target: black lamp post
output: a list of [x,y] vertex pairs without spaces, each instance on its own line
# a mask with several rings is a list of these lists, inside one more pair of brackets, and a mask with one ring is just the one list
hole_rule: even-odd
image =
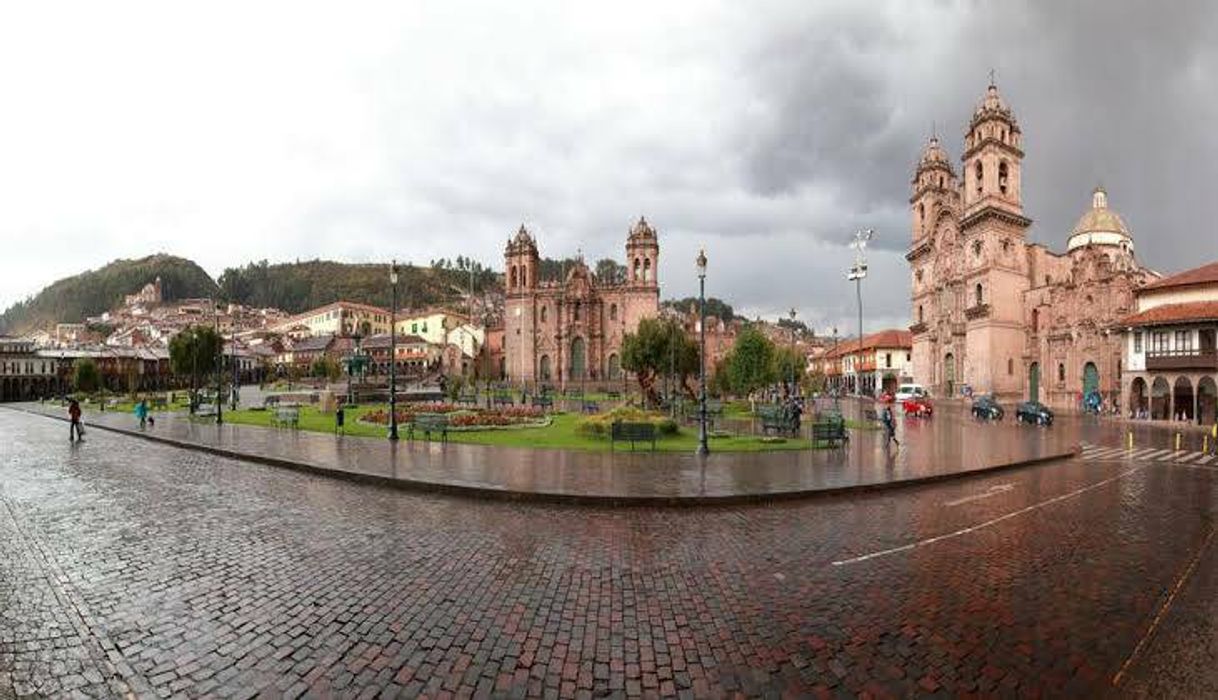
[[840,410],[840,389],[844,372],[844,367],[840,355],[838,355],[838,330],[835,325],[832,330],[833,334],[835,364],[838,364],[838,371],[835,376],[833,396],[835,410]]
[[709,452],[707,437],[707,406],[706,381],[705,302],[705,283],[707,260],[704,251],[700,250],[696,263],[697,275],[699,279],[699,304],[700,322],[699,326],[700,338],[699,404],[699,438],[697,450],[697,455],[706,456]]
[[389,427],[388,440],[395,441],[399,440],[396,412],[396,316],[398,274],[396,260],[392,260],[390,268],[391,296],[391,315],[390,334],[391,338],[390,359],[389,414]]
[[222,390],[223,374],[222,367],[223,351],[221,338],[218,327],[218,300],[213,300],[213,327],[218,343],[214,360],[216,371],[216,393],[215,400],[216,424],[220,426],[223,422],[222,415]]
[[[857,232],[851,245],[856,251],[855,261],[846,279],[856,282],[856,291],[858,306],[858,355],[855,359],[856,364],[861,360],[863,344],[863,311],[861,291],[861,282],[867,275],[868,268],[865,253],[867,244],[874,235],[874,230],[869,229]],[[855,385],[857,394],[862,395],[862,378],[860,368],[855,367]]]
[[791,322],[791,346],[792,354],[791,358],[790,389],[790,395],[793,399],[796,393],[796,384],[795,380],[796,370],[796,330],[795,321],[797,313],[796,309],[790,308],[789,315]]

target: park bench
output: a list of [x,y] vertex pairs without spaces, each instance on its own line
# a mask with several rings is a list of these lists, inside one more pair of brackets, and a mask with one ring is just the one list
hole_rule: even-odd
[[607,398],[610,400],[620,400],[622,397],[622,393],[617,390],[609,390],[607,393]]
[[611,442],[611,452],[616,441],[630,442],[632,452],[637,442],[650,442],[653,452],[656,447],[656,427],[653,423],[616,421],[611,424],[610,438]]
[[594,401],[583,400],[581,407],[582,413],[589,414],[595,414],[600,412],[599,404]]
[[462,392],[457,399],[457,404],[460,405],[477,406],[478,398],[476,393],[470,393]]
[[762,405],[757,407],[757,415],[761,422],[763,434],[767,434],[771,429],[781,434],[794,434],[798,430],[795,413],[786,406],[776,405]]
[[449,424],[449,418],[443,414],[429,414],[423,413],[415,415],[408,428],[408,440],[413,440],[416,429],[422,432],[424,439],[431,440],[431,433],[438,433],[442,442],[446,442]]
[[542,394],[544,395],[534,395],[531,399],[531,406],[544,409],[543,410],[549,411],[553,410],[554,404],[553,398],[551,396]]
[[844,420],[836,419],[818,420],[812,424],[812,440],[814,447],[824,442],[831,446],[841,446],[850,439],[845,428]]
[[215,403],[199,403],[196,408],[195,413],[196,416],[209,417],[215,417],[217,410]]
[[151,405],[153,409],[166,409],[168,404],[165,397],[154,397]]
[[515,404],[510,393],[496,393],[493,398],[493,404],[496,406],[504,406],[502,405],[511,406]]
[[555,391],[553,386],[549,384],[543,384],[538,387],[538,392],[542,394],[552,395]]
[[276,406],[273,415],[273,422],[276,427],[290,427],[294,429],[298,427],[300,414],[299,407],[293,406]]

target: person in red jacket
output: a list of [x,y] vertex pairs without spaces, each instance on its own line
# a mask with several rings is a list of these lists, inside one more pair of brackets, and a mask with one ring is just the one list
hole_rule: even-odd
[[83,440],[83,429],[81,423],[81,409],[79,403],[74,399],[69,400],[68,412],[70,420],[70,442],[74,440],[78,441]]

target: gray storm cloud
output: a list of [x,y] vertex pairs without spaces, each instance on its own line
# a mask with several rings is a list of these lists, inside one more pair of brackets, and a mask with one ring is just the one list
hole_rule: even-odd
[[31,5],[0,9],[0,84],[8,105],[0,123],[0,232],[5,248],[0,305],[7,305],[55,278],[121,257],[168,251],[194,258],[214,273],[249,260],[323,257],[356,261],[471,256],[498,266],[504,238],[522,222],[536,230],[544,254],[620,255],[627,226],[644,213],[662,232],[661,279],[666,297],[694,291],[693,257],[703,245],[711,258],[710,288],[749,315],[776,316],[793,306],[820,331],[854,329],[854,292],[844,279],[850,234],[861,226],[877,229],[865,294],[869,327],[907,324],[908,192],[912,166],[933,125],[953,156],[992,69],[1025,134],[1024,194],[1034,239],[1059,249],[1098,182],[1132,229],[1143,261],[1167,271],[1218,258],[1218,244],[1206,213],[1218,149],[1218,98],[1209,86],[1218,64],[1213,41],[1218,25],[1213,3],[1078,2],[811,3],[807,2],[618,4],[593,8],[560,3],[384,3],[337,13],[318,3],[248,11],[233,3],[200,17],[163,4],[78,8],[79,25],[64,27],[54,10]]

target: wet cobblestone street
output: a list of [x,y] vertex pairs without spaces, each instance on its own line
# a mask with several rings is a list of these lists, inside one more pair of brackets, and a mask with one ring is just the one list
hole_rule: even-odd
[[1086,458],[868,496],[819,498],[768,505],[694,508],[608,508],[496,502],[394,491],[201,454],[98,430],[74,447],[57,421],[0,409],[0,647],[0,695],[246,697],[585,696],[859,695],[1072,695],[1122,693],[1203,697],[1218,692],[1218,541],[1218,470],[1197,465]]

